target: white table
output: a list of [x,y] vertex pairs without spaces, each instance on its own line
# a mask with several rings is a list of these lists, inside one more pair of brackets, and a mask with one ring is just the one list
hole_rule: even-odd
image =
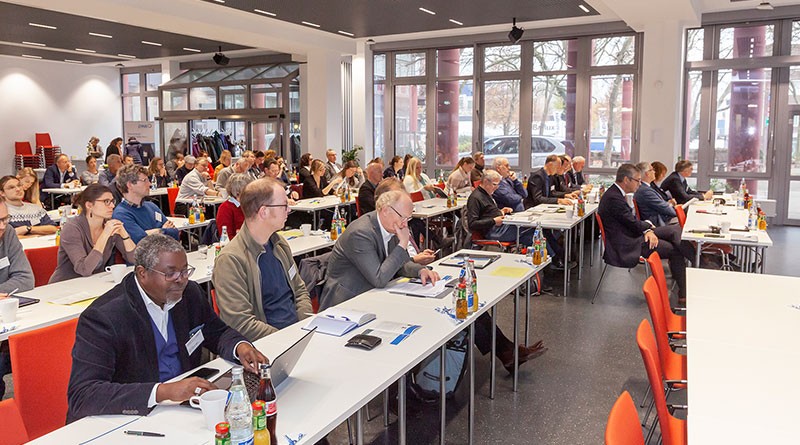
[[[524,276],[516,278],[497,277],[490,274],[500,266],[521,267],[518,255],[502,254],[502,258],[483,270],[479,270],[479,295],[487,304],[460,326],[433,309],[451,302],[449,294],[442,299],[425,299],[392,294],[380,289],[372,290],[345,302],[341,306],[375,313],[380,320],[416,323],[423,327],[397,346],[385,344],[370,352],[343,347],[349,335],[338,337],[316,334],[290,378],[277,388],[279,400],[278,444],[286,444],[283,434],[306,434],[300,444],[313,444],[355,413],[357,417],[357,441],[363,444],[363,431],[361,427],[362,407],[398,380],[399,396],[399,443],[405,444],[405,374],[422,360],[438,349],[442,350],[448,340],[467,327],[474,334],[473,320],[490,309],[494,316],[494,305],[516,288],[515,311],[518,305],[518,288],[543,266],[529,269]],[[82,419],[38,439],[33,444],[54,444],[82,442],[133,420],[136,428],[162,432],[169,438],[181,438],[184,443],[213,443],[213,433],[205,429],[202,413],[187,407],[159,406],[145,419],[128,416],[97,416]],[[254,343],[267,357],[273,357],[305,333],[300,329],[306,322],[302,321]],[[474,347],[469,359],[470,409],[468,428],[471,443],[474,422]],[[231,365],[218,358],[205,366],[225,370]],[[440,273],[457,274],[458,268],[435,266]],[[118,443],[117,436],[106,435],[106,442]],[[492,360],[492,394],[494,386],[494,360]],[[441,415],[444,421],[444,398],[442,398]],[[519,341],[515,328],[514,341]],[[445,430],[442,423],[441,432],[443,438]],[[368,325],[354,332],[362,332]]]
[[[202,206],[210,206],[212,209],[212,218],[216,216],[217,206],[221,204],[228,199],[217,196],[205,196],[201,199],[197,199],[198,204]],[[177,198],[176,201],[177,203],[181,203],[189,205],[194,201],[192,198]]]
[[425,223],[425,247],[429,247],[429,220],[434,217],[453,212],[461,211],[462,208],[466,206],[467,199],[459,197],[456,206],[447,207],[447,199],[443,198],[432,198],[420,201],[414,203],[414,210],[412,214],[414,218],[424,219]]
[[[731,229],[743,229],[747,228],[748,214],[746,210],[737,209],[727,203],[719,208],[723,214],[714,214],[715,208],[710,201],[696,203],[690,206],[687,212],[687,218],[681,236],[682,240],[697,242],[695,266],[699,267],[700,256],[703,244],[708,243],[740,246],[743,271],[749,271],[754,259],[750,256],[753,252],[761,257],[759,272],[763,273],[765,269],[765,259],[766,249],[774,244],[766,231],[757,231],[742,232],[733,230],[728,234],[719,234],[721,237],[710,237],[703,233],[693,233],[694,230],[709,230],[709,225],[718,225],[724,221],[731,222]],[[756,242],[733,240],[732,236],[737,234],[754,235],[758,237]]]
[[800,307],[800,278],[768,275],[758,275],[690,268],[687,272],[688,418],[688,438],[690,444],[724,443],[729,444],[781,444],[797,442],[796,422],[800,414],[800,387],[797,383],[800,367],[800,310],[791,306]]
[[51,199],[51,208],[55,208],[54,199],[56,195],[77,194],[84,190],[87,186],[78,186],[80,187],[64,188],[45,188],[41,190],[41,191],[49,194]]
[[293,237],[286,238],[293,256],[297,256],[312,252],[326,248],[331,247],[335,244],[335,241],[331,240],[329,234],[326,232],[320,235],[316,235]]
[[290,210],[295,211],[310,213],[312,214],[312,228],[316,230],[317,228],[317,213],[321,210],[330,209],[340,206],[348,206],[355,203],[355,195],[351,193],[351,200],[342,203],[340,196],[330,195],[319,198],[309,198],[296,201],[296,205],[290,206]]

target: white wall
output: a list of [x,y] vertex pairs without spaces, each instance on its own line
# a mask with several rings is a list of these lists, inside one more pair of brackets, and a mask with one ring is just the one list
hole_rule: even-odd
[[78,65],[0,56],[0,159],[6,160],[0,164],[0,175],[13,174],[14,141],[29,141],[34,147],[34,134],[38,132],[49,132],[54,145],[60,145],[64,153],[82,160],[85,156],[85,147],[91,135],[100,137],[100,143],[104,149],[111,139],[122,136],[122,110],[121,106],[119,72],[116,68]]

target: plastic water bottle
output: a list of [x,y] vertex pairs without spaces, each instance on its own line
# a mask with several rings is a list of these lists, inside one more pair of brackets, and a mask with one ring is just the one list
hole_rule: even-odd
[[226,246],[229,242],[229,238],[227,228],[227,226],[222,226],[222,231],[221,235],[219,239],[219,244],[220,248],[222,248]]
[[156,190],[158,186],[157,183],[157,176],[154,174],[153,173],[151,180],[151,190]]
[[232,383],[230,389],[230,399],[225,411],[225,417],[230,426],[231,445],[253,445],[254,441],[254,435],[252,421],[252,408],[243,378],[243,367],[237,366],[232,369]]

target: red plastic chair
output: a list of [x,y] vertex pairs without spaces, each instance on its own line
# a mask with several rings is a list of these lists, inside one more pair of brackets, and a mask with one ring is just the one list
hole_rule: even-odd
[[686,356],[674,352],[670,346],[669,342],[669,338],[659,291],[657,283],[653,277],[648,277],[643,286],[643,292],[647,301],[648,307],[655,330],[655,334],[658,347],[659,359],[664,373],[663,377],[668,380],[686,380]]
[[211,300],[213,309],[217,316],[219,316],[220,312],[219,307],[217,302],[216,293],[215,289],[211,289]]
[[35,143],[37,148],[60,148],[60,146],[53,145],[49,133],[35,133]]
[[35,280],[36,287],[48,284],[50,278],[53,274],[57,265],[58,246],[51,246],[49,247],[35,248],[24,250],[25,254],[28,260],[31,265]]
[[473,181],[473,188],[477,188],[481,183],[481,181],[479,180],[475,181]]
[[22,445],[30,440],[18,408],[14,399],[7,399],[0,401],[0,419],[2,419],[2,438],[0,438],[0,444],[5,445]]
[[41,158],[38,154],[34,154],[30,144],[30,142],[25,141],[19,142],[15,142],[15,166],[18,171],[25,167],[36,168],[40,168],[43,166]]
[[[669,411],[666,401],[666,396],[663,390],[664,383],[655,340],[650,324],[647,320],[643,319],[638,328],[636,336],[638,346],[640,350],[650,385],[654,398],[658,421],[661,430],[663,445],[685,445],[687,441],[687,428],[686,421],[674,417]],[[646,443],[650,438],[654,429],[651,429],[646,439]]]
[[75,339],[75,331],[79,319],[75,318],[58,324],[10,336],[9,340],[10,354],[13,371],[14,397],[30,439],[35,439],[65,425],[67,410],[67,389],[71,370],[72,358],[71,353]]
[[638,204],[634,199],[634,207],[637,220],[641,220],[641,216]]
[[[595,213],[595,217],[600,231],[601,237],[603,243],[604,249],[608,249],[611,247],[606,244],[606,238],[603,223],[599,213]],[[593,297],[590,304],[593,304],[598,294],[602,284],[607,268],[609,264],[605,260],[603,257],[604,266]],[[639,263],[644,263],[646,270],[646,274],[649,275],[647,262],[640,256]],[[617,267],[622,267],[615,265],[611,265]]]
[[514,246],[515,246],[515,242],[506,242],[495,240],[484,239],[478,232],[473,231],[472,233],[471,240],[472,244],[478,246],[482,247],[489,246],[493,246],[498,247],[505,251],[507,251]]
[[686,221],[686,214],[684,209],[682,205],[678,205],[673,208],[675,209],[678,221],[682,229],[685,225]]
[[625,390],[618,398],[611,410],[609,415],[605,432],[605,445],[645,445],[644,436],[639,421],[637,409],[629,393]]
[[670,305],[668,289],[665,276],[662,262],[660,256],[657,252],[653,252],[647,259],[650,269],[651,275],[654,279],[659,290],[661,305],[665,319],[666,327],[668,331],[686,331],[685,325],[686,321],[685,317],[675,314]]
[[424,196],[421,191],[415,191],[417,192],[412,192],[411,195],[412,202],[417,202],[422,201],[425,199]]
[[362,212],[360,206],[360,204],[358,196],[355,197],[355,202],[357,213],[357,217],[361,217],[362,216]]
[[[177,198],[179,191],[179,187],[168,187],[167,190],[168,202],[170,214],[171,216],[175,217],[175,207]],[[185,216],[184,214],[180,216]]]

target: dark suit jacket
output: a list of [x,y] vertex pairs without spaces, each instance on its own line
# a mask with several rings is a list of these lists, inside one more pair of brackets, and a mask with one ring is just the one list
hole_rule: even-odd
[[[158,359],[151,320],[132,274],[128,274],[121,283],[92,303],[81,315],[77,326],[76,339],[72,354],[73,361],[68,390],[68,423],[89,415],[110,414],[146,415],[149,411],[147,404],[153,387],[159,380]],[[198,347],[190,356],[185,346],[191,330],[200,326],[204,337],[202,346],[230,361],[236,361],[233,354],[236,344],[246,339],[221,321],[212,310],[198,284],[190,280],[181,301],[170,310],[177,339],[182,372],[200,366],[202,348]]]
[[650,183],[650,186],[662,197],[665,201],[669,201],[671,198],[662,188],[653,181],[653,182]]
[[692,189],[683,180],[683,179],[678,172],[673,172],[665,178],[661,185],[661,189],[666,192],[669,192],[678,204],[683,204],[694,198],[703,199],[703,194]]
[[637,220],[620,189],[613,184],[603,195],[599,203],[598,212],[603,224],[606,241],[606,247],[603,259],[610,265],[619,267],[630,268],[638,264],[638,260],[642,253],[642,248],[644,241],[643,233],[652,226],[644,221]]
[[61,173],[59,170],[57,165],[53,164],[47,168],[44,175],[43,182],[44,186],[41,188],[61,188],[63,183],[66,183],[78,179],[78,175],[76,173],[74,169],[68,171],[63,182],[61,179]]
[[573,170],[571,170],[567,172],[570,180],[570,186],[577,187],[584,185],[586,182],[583,172],[576,172]]
[[[313,176],[309,174],[302,183],[303,185],[301,199],[324,197],[323,189],[328,186],[328,181],[323,177],[320,178],[319,186],[317,186]],[[331,188],[330,192],[332,192],[336,188]]]
[[469,230],[473,232],[479,232],[483,238],[496,225],[494,219],[496,217],[502,215],[502,212],[493,198],[480,185],[469,196],[466,207],[466,216]]
[[305,182],[308,177],[312,177],[309,169],[305,167],[299,167],[297,171],[298,177],[298,182],[302,184],[303,183]]
[[365,180],[359,189],[358,195],[359,205],[361,211],[361,215],[364,215],[375,210],[375,193],[376,185],[372,184],[369,180]]
[[671,219],[677,216],[673,206],[671,205],[659,195],[657,191],[647,184],[643,183],[634,194],[634,198],[638,207],[640,214],[642,220],[648,220],[657,226],[665,225]]
[[337,241],[328,262],[327,278],[320,300],[320,309],[331,307],[374,288],[383,288],[393,279],[398,276],[417,277],[422,266],[412,262],[406,249],[399,246],[397,238],[393,236],[388,243],[388,253],[385,249],[377,213],[370,212],[352,222]]
[[[524,208],[530,208],[540,204],[558,204],[558,199],[553,194],[552,192],[555,186],[553,178],[548,176],[542,167],[530,176],[528,183],[527,190],[528,195],[524,202]],[[548,182],[545,181],[549,181],[549,187],[545,186]]]
[[577,186],[574,187],[569,185],[567,178],[563,175],[556,174],[551,177],[554,181],[555,185],[555,195],[561,197],[576,190],[581,188]]

